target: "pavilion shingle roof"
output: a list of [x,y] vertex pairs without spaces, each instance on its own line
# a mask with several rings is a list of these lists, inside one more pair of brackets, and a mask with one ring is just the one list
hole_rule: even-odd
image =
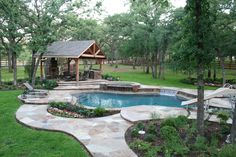
[[44,54],[43,57],[61,57],[76,58],[80,56],[84,52],[93,44],[96,42],[93,40],[85,40],[83,41],[57,41],[53,43],[49,46],[48,46],[47,50]]

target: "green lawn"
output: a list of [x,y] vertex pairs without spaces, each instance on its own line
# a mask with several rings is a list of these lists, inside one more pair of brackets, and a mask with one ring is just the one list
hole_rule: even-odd
[[[138,67],[134,70],[133,71],[132,66],[123,65],[119,65],[118,68],[113,67],[109,65],[103,65],[103,74],[109,74],[113,76],[118,76],[122,80],[127,81],[131,81],[141,83],[147,85],[167,86],[172,87],[188,88],[195,89],[196,87],[197,86],[186,84],[185,84],[179,81],[182,79],[187,78],[187,75],[184,74],[180,72],[177,73],[170,69],[166,68],[165,71],[165,80],[153,79],[151,75],[152,74],[148,74],[144,73],[142,68]],[[3,81],[12,81],[13,74],[8,72],[6,68],[3,71],[2,75],[3,77]],[[236,74],[236,70],[226,70],[226,79],[235,79]],[[24,67],[18,67],[18,78],[27,78],[27,76],[24,71]],[[220,78],[221,76],[221,71],[219,68],[217,71],[217,77]],[[80,71],[83,71],[84,67],[83,65],[80,65]],[[206,89],[217,89],[214,87],[206,87]],[[94,65],[93,68],[97,68],[98,70],[99,66],[98,65]],[[38,76],[39,74],[39,68],[38,70]]]
[[39,131],[28,128],[16,122],[15,115],[16,110],[20,107],[20,104],[16,97],[22,92],[20,91],[0,91],[0,156],[9,157],[86,157],[90,155],[86,152],[83,148],[76,140],[69,136],[62,133],[58,133],[45,131]]
[[[121,80],[128,81],[132,81],[141,83],[147,85],[167,86],[172,87],[187,88],[196,89],[196,86],[182,83],[180,80],[188,77],[188,76],[180,72],[177,73],[170,69],[166,69],[165,72],[165,80],[153,79],[151,75],[152,74],[147,74],[143,72],[143,69],[139,67],[135,70],[132,69],[132,66],[127,66],[123,65],[119,66],[118,67],[117,69],[108,65],[105,65],[104,68],[104,74],[111,74],[109,75],[120,77]],[[226,77],[227,79],[231,79],[235,78],[236,74],[236,70],[226,70]],[[217,77],[221,77],[221,70],[218,69],[217,72]],[[205,89],[215,89],[218,87],[205,87]]]
[[[5,82],[12,81],[13,79],[13,73],[9,73],[7,68],[5,66],[2,70],[2,80]],[[28,78],[27,77],[27,76],[25,72],[24,71],[24,67],[18,67],[17,70],[17,75],[18,79]]]

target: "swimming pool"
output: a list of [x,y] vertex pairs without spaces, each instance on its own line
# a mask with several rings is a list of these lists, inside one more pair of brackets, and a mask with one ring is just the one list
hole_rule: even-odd
[[144,105],[155,105],[173,107],[181,107],[181,102],[185,99],[181,99],[175,96],[170,96],[155,94],[128,94],[114,93],[94,92],[89,92],[87,93],[82,93],[74,95],[75,97],[76,95],[78,103],[86,106],[95,107],[113,108],[117,108],[133,106]]

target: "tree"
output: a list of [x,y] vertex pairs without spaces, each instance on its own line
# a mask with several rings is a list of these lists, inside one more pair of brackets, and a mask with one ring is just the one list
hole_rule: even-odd
[[2,83],[2,57],[3,49],[2,45],[0,45],[0,86]]
[[8,53],[9,56],[12,56],[13,76],[14,79],[13,82],[14,85],[17,85],[17,56],[20,52],[21,48],[21,42],[25,34],[24,32],[25,22],[25,18],[24,20],[23,16],[25,13],[25,6],[22,0],[13,0],[9,1],[7,0],[3,0],[1,1],[0,2],[0,16],[1,14],[0,23],[1,23],[0,28],[0,37],[1,43],[4,47],[4,48]]
[[197,103],[197,123],[198,133],[203,136],[204,133],[204,73],[205,69],[211,62],[215,55],[212,52],[212,34],[211,30],[212,26],[212,22],[210,10],[210,5],[208,0],[187,0],[187,4],[185,8],[186,11],[184,36],[183,39],[184,49],[182,57],[191,60],[191,64],[196,68],[198,88]]
[[[226,82],[225,70],[224,66],[225,62],[225,58],[229,56],[232,63],[232,56],[234,55],[233,53],[235,49],[235,43],[236,39],[231,37],[236,35],[235,33],[236,31],[234,30],[235,24],[235,20],[232,20],[235,18],[234,9],[234,2],[231,0],[217,0],[211,3],[211,10],[215,12],[215,22],[213,26],[214,36],[214,45],[217,56],[219,59],[221,67],[222,73],[222,84],[224,85]],[[228,13],[227,10],[231,10]]]
[[[170,36],[168,28],[169,28],[169,23],[167,15],[168,15],[169,9],[167,1],[154,1],[150,0],[146,1],[141,0],[131,1],[131,12],[134,16],[136,20],[136,25],[140,25],[140,27],[144,30],[143,37],[142,36],[143,41],[149,41],[143,43],[146,51],[144,55],[147,61],[145,62],[149,63],[151,63],[152,74],[153,78],[165,79],[164,78],[164,63],[165,57],[169,43]],[[157,74],[158,69],[157,68],[159,62],[159,73]],[[133,29],[134,33],[137,29]],[[148,63],[147,66],[147,70],[149,66],[149,64]],[[163,18],[164,15],[167,18]],[[134,40],[136,40],[135,37]]]

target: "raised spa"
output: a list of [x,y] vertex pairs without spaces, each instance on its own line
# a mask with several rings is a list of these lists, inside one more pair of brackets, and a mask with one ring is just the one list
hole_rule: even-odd
[[117,108],[133,106],[144,105],[157,105],[162,106],[177,107],[181,107],[181,102],[184,100],[175,96],[171,96],[155,94],[128,94],[114,93],[94,92],[90,92],[86,93],[82,93],[73,95],[77,97],[77,101],[81,104],[86,106],[95,107],[113,108]]

